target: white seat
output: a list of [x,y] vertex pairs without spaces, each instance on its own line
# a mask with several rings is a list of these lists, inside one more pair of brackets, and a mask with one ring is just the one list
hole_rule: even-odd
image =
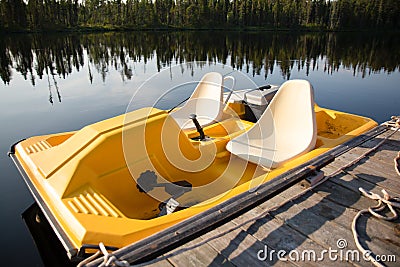
[[305,80],[291,80],[282,84],[277,93],[265,111],[257,122],[246,132],[240,135],[228,142],[226,147],[228,151],[237,156],[253,163],[269,168],[274,168],[278,167],[289,160],[306,153],[314,148],[317,139],[316,122],[314,108],[314,98],[313,89],[310,83]]
[[221,74],[216,72],[211,72],[204,75],[189,99],[182,108],[172,112],[170,114],[175,120],[177,122],[181,129],[195,129],[193,122],[189,118],[189,114],[196,114],[199,122],[201,126],[206,126],[216,122],[222,118],[224,106],[223,99],[223,89],[222,87],[223,79]]

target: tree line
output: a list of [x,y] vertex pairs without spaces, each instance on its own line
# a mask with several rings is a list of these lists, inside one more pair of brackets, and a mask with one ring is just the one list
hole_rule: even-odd
[[110,29],[183,28],[207,29],[220,28],[246,28],[287,29],[312,28],[328,30],[367,29],[400,29],[400,0],[152,0],[43,0],[0,0],[0,30],[35,30],[94,28]]

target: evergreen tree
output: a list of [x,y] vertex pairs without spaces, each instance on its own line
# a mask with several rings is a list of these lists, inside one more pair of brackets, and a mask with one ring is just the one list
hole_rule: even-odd
[[225,27],[229,26],[238,27],[247,27],[256,26],[269,28],[274,27],[296,28],[300,26],[313,26],[333,30],[369,28],[383,29],[400,29],[400,0],[255,0],[124,0],[0,0],[0,29],[6,30],[25,29],[37,30],[50,29],[59,29],[80,26],[100,26],[107,25],[111,26],[148,27],[170,26],[179,27]]

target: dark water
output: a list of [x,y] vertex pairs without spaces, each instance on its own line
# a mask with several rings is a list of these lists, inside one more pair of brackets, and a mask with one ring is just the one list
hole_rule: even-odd
[[[257,85],[269,84],[280,84],[288,79],[306,78],[314,85],[316,102],[322,106],[367,116],[381,122],[400,112],[400,35],[390,34],[360,34],[354,33],[332,34],[297,34],[264,32],[259,33],[202,32],[142,32],[70,35],[58,34],[1,36],[0,43],[0,180],[1,239],[2,247],[0,255],[11,259],[15,265],[42,266],[42,262],[29,232],[20,215],[34,201],[6,153],[12,143],[29,136],[79,129],[85,125],[124,113],[132,96],[145,81],[162,70],[166,79],[159,79],[151,86],[147,86],[135,99],[139,103],[137,107],[151,104],[150,98],[156,98],[167,87],[180,80],[196,80],[206,72],[217,70],[226,74],[236,70],[242,71],[246,77]],[[179,96],[166,98],[163,105],[170,106],[178,100]],[[237,90],[242,85],[238,81]]]

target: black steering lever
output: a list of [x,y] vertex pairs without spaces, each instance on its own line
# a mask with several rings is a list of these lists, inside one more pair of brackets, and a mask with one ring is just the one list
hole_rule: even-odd
[[195,125],[196,129],[198,132],[200,136],[199,135],[199,140],[203,140],[205,139],[205,135],[204,132],[197,119],[197,115],[195,114],[190,114],[189,117],[193,122]]

